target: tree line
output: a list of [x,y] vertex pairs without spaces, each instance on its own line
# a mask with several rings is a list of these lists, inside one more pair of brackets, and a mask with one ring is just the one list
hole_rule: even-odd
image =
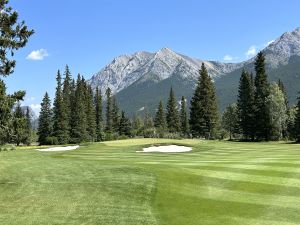
[[50,98],[46,92],[41,107],[38,132],[40,144],[56,144],[77,143],[89,141],[100,141],[134,137],[181,138],[225,139],[228,135],[230,139],[236,139],[248,141],[293,140],[300,141],[300,114],[299,106],[289,106],[287,95],[283,84],[280,80],[276,83],[269,84],[265,68],[265,58],[261,51],[255,59],[255,76],[244,69],[241,75],[237,97],[237,102],[228,106],[221,116],[219,112],[215,87],[213,82],[204,64],[200,68],[197,84],[187,110],[187,100],[183,95],[178,103],[173,88],[170,88],[169,96],[166,106],[160,100],[154,118],[146,111],[143,118],[137,115],[132,118],[128,118],[125,112],[119,109],[118,102],[109,87],[103,95],[98,87],[94,92],[82,76],[78,75],[77,80],[72,79],[68,65],[65,69],[63,82],[60,71],[56,74],[57,86],[52,109]]

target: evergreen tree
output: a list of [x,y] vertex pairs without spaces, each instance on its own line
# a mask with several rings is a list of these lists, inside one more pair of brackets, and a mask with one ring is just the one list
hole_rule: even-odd
[[187,136],[189,133],[189,126],[187,113],[186,106],[186,100],[184,96],[182,96],[181,101],[180,116],[181,132],[184,136]]
[[46,92],[42,101],[41,105],[41,109],[39,117],[39,121],[38,134],[39,136],[38,141],[40,145],[47,144],[47,138],[51,136],[53,130],[52,119],[51,101],[47,92]]
[[24,143],[26,142],[27,132],[26,128],[27,122],[25,117],[22,111],[21,106],[19,101],[15,109],[13,123],[13,142],[17,144],[19,147],[20,143]]
[[255,110],[254,93],[254,85],[252,75],[250,75],[244,70],[243,69],[242,74],[240,80],[238,93],[237,106],[237,110],[239,126],[243,135],[243,138],[247,140],[250,139],[253,141],[255,137],[255,123],[254,114]]
[[96,114],[93,102],[93,94],[92,90],[90,86],[87,86],[87,97],[86,101],[87,105],[86,107],[87,111],[87,124],[88,140],[91,141],[95,141],[96,139],[96,119],[95,121]]
[[56,81],[57,79],[57,84],[54,102],[53,107],[54,105],[53,112],[53,134],[57,139],[59,144],[65,144],[69,142],[69,123],[66,111],[66,108],[63,103],[62,93],[62,89],[61,76],[60,71],[58,71]]
[[71,142],[74,143],[80,143],[88,140],[87,127],[86,109],[85,108],[86,104],[85,93],[86,92],[85,85],[82,80],[80,75],[79,73],[77,78],[76,85],[74,104],[75,103],[74,109],[72,112],[73,116],[72,121],[72,126],[71,135],[72,139]]
[[180,130],[179,117],[177,107],[177,105],[174,93],[173,88],[171,87],[168,101],[166,109],[166,117],[167,125],[169,132],[179,132]]
[[25,128],[26,132],[26,136],[24,144],[29,145],[31,144],[32,136],[32,132],[31,117],[29,109],[29,106],[28,108],[27,106],[25,115],[26,121],[26,126]]
[[255,69],[256,73],[255,80],[255,114],[254,114],[256,129],[256,136],[257,140],[266,140],[266,141],[270,140],[270,119],[268,106],[267,101],[267,99],[269,95],[269,86],[267,78],[267,75],[265,71],[265,58],[263,53],[259,52],[255,60]]
[[233,137],[237,130],[238,123],[237,106],[236,104],[232,104],[227,107],[226,108],[223,114],[222,119],[222,126],[225,130],[229,132],[229,135],[231,141]]
[[161,129],[161,130],[165,130],[166,128],[166,121],[165,114],[162,101],[160,101],[158,107],[155,117],[154,124],[155,127]]
[[[7,6],[9,0],[2,0],[0,3],[0,7],[1,11],[0,16],[1,44],[0,42],[0,76],[8,76],[13,72],[16,65],[16,61],[11,58],[17,50],[26,46],[29,38],[34,32],[33,30],[29,30],[27,26],[24,21],[19,22],[18,12],[14,10],[9,6]],[[11,95],[6,95],[6,86],[3,80],[0,79],[0,145],[8,142],[13,134],[13,107],[16,102],[22,100],[26,92],[20,91],[16,92]]]
[[295,126],[294,124],[295,132],[295,138],[297,142],[300,142],[300,97],[298,98],[297,109],[295,119]]
[[190,128],[192,133],[194,137],[204,137],[209,139],[214,138],[218,124],[219,117],[218,114],[217,102],[214,84],[207,71],[204,63],[202,63],[199,80],[193,96],[191,101],[190,112]]
[[131,126],[130,121],[129,119],[125,117],[125,112],[123,111],[122,110],[121,115],[119,126],[119,134],[122,135],[130,136],[131,132]]
[[71,108],[72,110],[71,102],[72,86],[72,80],[70,71],[68,65],[66,65],[64,75],[64,79],[62,93],[63,105],[63,109],[65,112],[67,120],[68,131],[69,134],[71,129],[70,126],[71,119],[70,121],[71,115]]
[[0,76],[7,76],[13,72],[16,64],[15,60],[11,59],[11,56],[13,56],[15,51],[26,46],[29,38],[34,32],[33,30],[28,30],[28,28],[24,21],[19,22],[18,17],[18,12],[7,5],[9,1],[7,0],[1,0],[0,3],[0,10],[1,8],[0,19],[1,40],[0,47]]
[[96,89],[94,102],[95,106],[96,124],[96,131],[97,141],[102,141],[104,137],[103,136],[103,123],[102,106],[102,97],[101,90],[97,87]]
[[112,98],[112,122],[113,130],[114,132],[118,132],[119,130],[119,122],[120,120],[119,109],[116,98],[114,95]]
[[6,86],[4,82],[0,78],[0,145],[6,143],[10,142],[13,135],[13,120],[14,118],[13,107],[17,101],[22,101],[25,94],[25,92],[21,91],[15,92],[15,93],[11,95],[7,95],[6,92]]
[[113,123],[112,119],[113,121],[112,112],[112,101],[111,90],[109,87],[106,91],[106,129],[105,127],[106,132],[111,133],[113,130]]

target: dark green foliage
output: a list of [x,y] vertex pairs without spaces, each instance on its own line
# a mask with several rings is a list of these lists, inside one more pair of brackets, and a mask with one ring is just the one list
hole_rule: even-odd
[[4,82],[0,78],[0,145],[11,142],[12,141],[11,137],[13,136],[13,126],[12,128],[13,122],[13,117],[14,119],[13,112],[13,107],[16,102],[19,101],[23,100],[24,95],[25,97],[25,92],[21,91],[15,92],[15,93],[11,95],[7,95],[6,92],[6,86]]
[[96,140],[98,141],[102,141],[104,139],[103,134],[103,121],[102,104],[102,96],[101,91],[97,86],[94,99],[95,108],[95,112],[96,120],[95,118],[96,124]]
[[300,142],[300,96],[298,99],[297,108],[295,120],[295,126],[294,124],[295,128],[294,126],[295,130],[295,138],[297,142]]
[[65,112],[67,118],[68,118],[67,123],[69,134],[70,132],[70,126],[71,108],[72,108],[71,104],[72,92],[74,87],[72,85],[72,80],[70,71],[68,65],[66,65],[64,75],[64,79],[62,93],[63,104],[63,108]]
[[112,101],[111,90],[109,87],[106,91],[106,124],[105,131],[111,133],[113,130],[112,112]]
[[160,101],[157,109],[154,122],[154,126],[157,128],[162,129],[160,130],[165,130],[166,128],[166,119],[164,110],[163,103],[164,102]]
[[237,108],[236,104],[230,104],[225,110],[222,117],[222,127],[229,133],[229,137],[231,141],[235,133],[237,133],[238,121],[238,117]]
[[72,117],[71,142],[74,143],[79,143],[87,140],[87,135],[88,137],[87,130],[87,125],[86,110],[85,105],[86,107],[86,92],[86,86],[84,83],[84,81],[78,73],[78,75],[76,83],[76,87],[74,99],[74,106],[72,112]]
[[144,117],[144,123],[143,121],[144,126],[144,130],[153,128],[154,126],[153,118],[151,116],[148,111],[146,111]]
[[93,94],[92,90],[90,86],[87,86],[86,99],[86,107],[87,113],[86,111],[87,121],[87,126],[88,140],[91,141],[95,141],[96,139],[96,119],[95,121],[96,115],[95,108],[93,102]]
[[181,127],[180,125],[181,132],[183,136],[188,136],[189,132],[189,128],[188,117],[186,107],[186,100],[184,96],[182,96],[181,100],[180,117],[180,123]]
[[138,136],[142,135],[144,125],[143,122],[142,118],[140,116],[134,115],[132,125],[132,132],[133,136]]
[[255,136],[255,130],[256,130],[254,114],[255,112],[254,89],[254,85],[252,75],[248,75],[250,74],[244,70],[243,69],[242,74],[240,80],[238,93],[237,106],[238,121],[240,129],[244,139],[247,140],[249,139],[254,140]]
[[47,144],[46,139],[46,138],[51,136],[53,129],[52,118],[51,101],[47,92],[46,92],[42,101],[41,105],[41,109],[39,119],[38,135],[39,135],[38,141],[40,145]]
[[259,52],[255,60],[255,69],[256,73],[255,80],[255,113],[254,113],[256,129],[256,139],[259,140],[270,140],[270,119],[268,106],[267,101],[267,99],[269,95],[269,84],[267,79],[267,75],[265,71],[265,58],[263,53]]
[[177,108],[177,104],[174,93],[172,86],[170,90],[168,102],[166,108],[166,118],[168,131],[172,133],[173,132],[179,132],[180,130],[179,117]]
[[130,120],[125,116],[125,112],[123,110],[121,113],[121,116],[119,124],[119,134],[121,135],[130,136],[131,134],[131,127]]
[[27,124],[26,118],[23,113],[21,107],[20,102],[18,102],[14,112],[13,125],[13,134],[12,139],[14,144],[15,142],[18,146],[21,143],[25,143],[28,135],[26,128]]
[[199,80],[193,96],[191,101],[190,112],[190,126],[191,132],[194,137],[204,137],[210,139],[215,137],[216,130],[218,123],[218,112],[217,103],[214,84],[213,84],[212,80],[209,75],[204,64],[202,63]]
[[57,139],[59,144],[65,144],[69,142],[69,124],[68,117],[66,109],[67,109],[67,105],[64,105],[63,98],[62,88],[61,77],[60,71],[58,71],[56,81],[57,79],[57,84],[54,102],[53,113],[53,134]]
[[24,144],[29,145],[31,144],[32,138],[32,131],[31,118],[29,109],[27,106],[25,116],[26,120],[26,124],[25,128],[26,132],[26,136],[24,140]]
[[16,61],[10,58],[13,56],[15,51],[19,49],[24,47],[27,43],[28,39],[34,32],[33,30],[28,30],[28,29],[24,21],[18,23],[18,12],[7,6],[9,0],[0,0],[0,11],[1,9],[0,18],[0,31],[1,29],[0,36],[0,75],[4,76],[8,76],[9,74],[13,73]]
[[113,96],[112,99],[112,113],[111,111],[112,119],[112,124],[113,130],[114,132],[118,132],[119,128],[120,117],[119,113],[119,109],[117,101],[115,96]]

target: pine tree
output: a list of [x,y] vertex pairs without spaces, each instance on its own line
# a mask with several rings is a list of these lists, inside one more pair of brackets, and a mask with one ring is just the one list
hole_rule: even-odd
[[268,106],[267,101],[267,99],[269,95],[269,86],[267,78],[267,75],[265,71],[265,58],[263,53],[259,52],[255,60],[255,69],[256,73],[255,80],[255,114],[256,136],[257,140],[266,140],[266,141],[270,140],[270,119]]
[[252,75],[250,75],[244,70],[243,69],[242,74],[240,80],[237,101],[237,107],[238,121],[240,129],[244,139],[247,140],[251,139],[253,141],[255,137],[255,125],[254,112],[255,108],[254,95],[254,85]]
[[71,142],[74,143],[80,143],[88,140],[87,127],[86,109],[85,108],[86,104],[85,93],[86,92],[85,85],[79,73],[78,75],[76,85],[75,95],[74,104],[75,102],[74,108],[72,112],[73,116],[72,121],[72,126],[71,135],[72,139]]
[[158,107],[155,117],[154,124],[155,127],[161,129],[161,130],[165,130],[166,128],[166,121],[165,114],[162,101],[160,101]]
[[69,134],[71,129],[70,127],[71,109],[72,108],[71,103],[72,85],[72,80],[70,71],[68,65],[66,65],[64,74],[64,78],[62,94],[63,104],[63,109],[65,112],[67,120],[68,132]]
[[41,105],[41,109],[39,117],[39,121],[38,134],[39,136],[38,141],[40,145],[47,144],[47,138],[51,136],[53,130],[52,117],[51,101],[47,92],[46,92],[42,101]]
[[191,101],[190,112],[190,128],[192,133],[194,137],[214,138],[219,119],[218,113],[217,102],[214,84],[209,75],[203,62],[202,63],[199,80],[193,96]]
[[32,132],[31,117],[29,109],[29,107],[27,107],[26,110],[25,119],[26,117],[26,126],[25,128],[26,132],[26,136],[24,144],[29,145],[31,144],[32,136]]
[[61,75],[59,70],[58,69],[56,81],[57,79],[57,84],[54,102],[53,107],[54,105],[53,112],[53,134],[57,139],[59,144],[65,144],[69,142],[69,132],[68,119],[66,111],[63,102],[62,94],[62,90]]
[[289,108],[289,104],[287,92],[285,87],[282,81],[279,79],[277,83],[277,84],[279,88],[282,92],[284,95],[285,104],[287,109]]
[[119,130],[119,122],[120,120],[119,109],[116,98],[114,95],[112,98],[112,121],[113,131],[117,133]]
[[187,113],[186,106],[186,100],[184,96],[182,96],[181,101],[180,116],[181,132],[183,136],[187,136],[189,133],[189,126]]
[[109,87],[106,91],[106,129],[105,127],[106,132],[111,133],[113,130],[112,112],[112,101],[111,90]]
[[144,130],[153,128],[154,126],[153,118],[151,116],[147,110],[145,112],[144,119],[144,123],[143,121],[144,125]]
[[90,86],[87,86],[87,98],[86,100],[87,104],[86,108],[87,110],[87,126],[88,140],[91,141],[95,141],[96,139],[96,119],[95,121],[96,114],[93,102],[93,94],[92,90]]
[[12,73],[13,73],[15,65],[16,65],[16,61],[11,59],[11,56],[13,56],[15,51],[26,46],[29,38],[34,32],[33,30],[28,30],[28,28],[24,21],[18,22],[18,12],[7,5],[9,0],[0,0],[0,7],[1,11],[0,16],[1,41],[0,62],[0,76],[7,76]]
[[131,126],[130,121],[127,117],[126,119],[125,113],[123,110],[121,113],[121,116],[119,124],[119,134],[122,135],[130,136],[131,132]]
[[298,99],[297,108],[295,120],[294,131],[295,129],[295,135],[294,135],[297,142],[300,142],[300,96]]
[[27,135],[26,131],[27,132],[26,128],[27,122],[25,117],[22,111],[20,102],[18,102],[16,107],[15,109],[13,123],[13,134],[14,132],[13,139],[14,143],[16,143],[19,147],[20,143],[25,143]]
[[96,124],[96,131],[97,141],[102,141],[104,139],[103,134],[103,123],[102,106],[102,97],[101,90],[97,87],[96,89],[94,101],[95,107],[95,112],[96,120],[95,118]]
[[179,132],[180,130],[179,117],[177,107],[177,105],[174,93],[173,88],[171,87],[168,101],[166,109],[166,117],[167,125],[169,132]]

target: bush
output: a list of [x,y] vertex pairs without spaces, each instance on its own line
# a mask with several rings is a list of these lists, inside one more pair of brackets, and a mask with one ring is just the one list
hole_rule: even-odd
[[1,145],[0,147],[0,151],[9,151],[16,150],[16,149],[15,145],[9,144],[5,144],[7,145]]
[[48,137],[45,139],[45,143],[42,144],[49,145],[58,145],[58,141],[57,137]]

